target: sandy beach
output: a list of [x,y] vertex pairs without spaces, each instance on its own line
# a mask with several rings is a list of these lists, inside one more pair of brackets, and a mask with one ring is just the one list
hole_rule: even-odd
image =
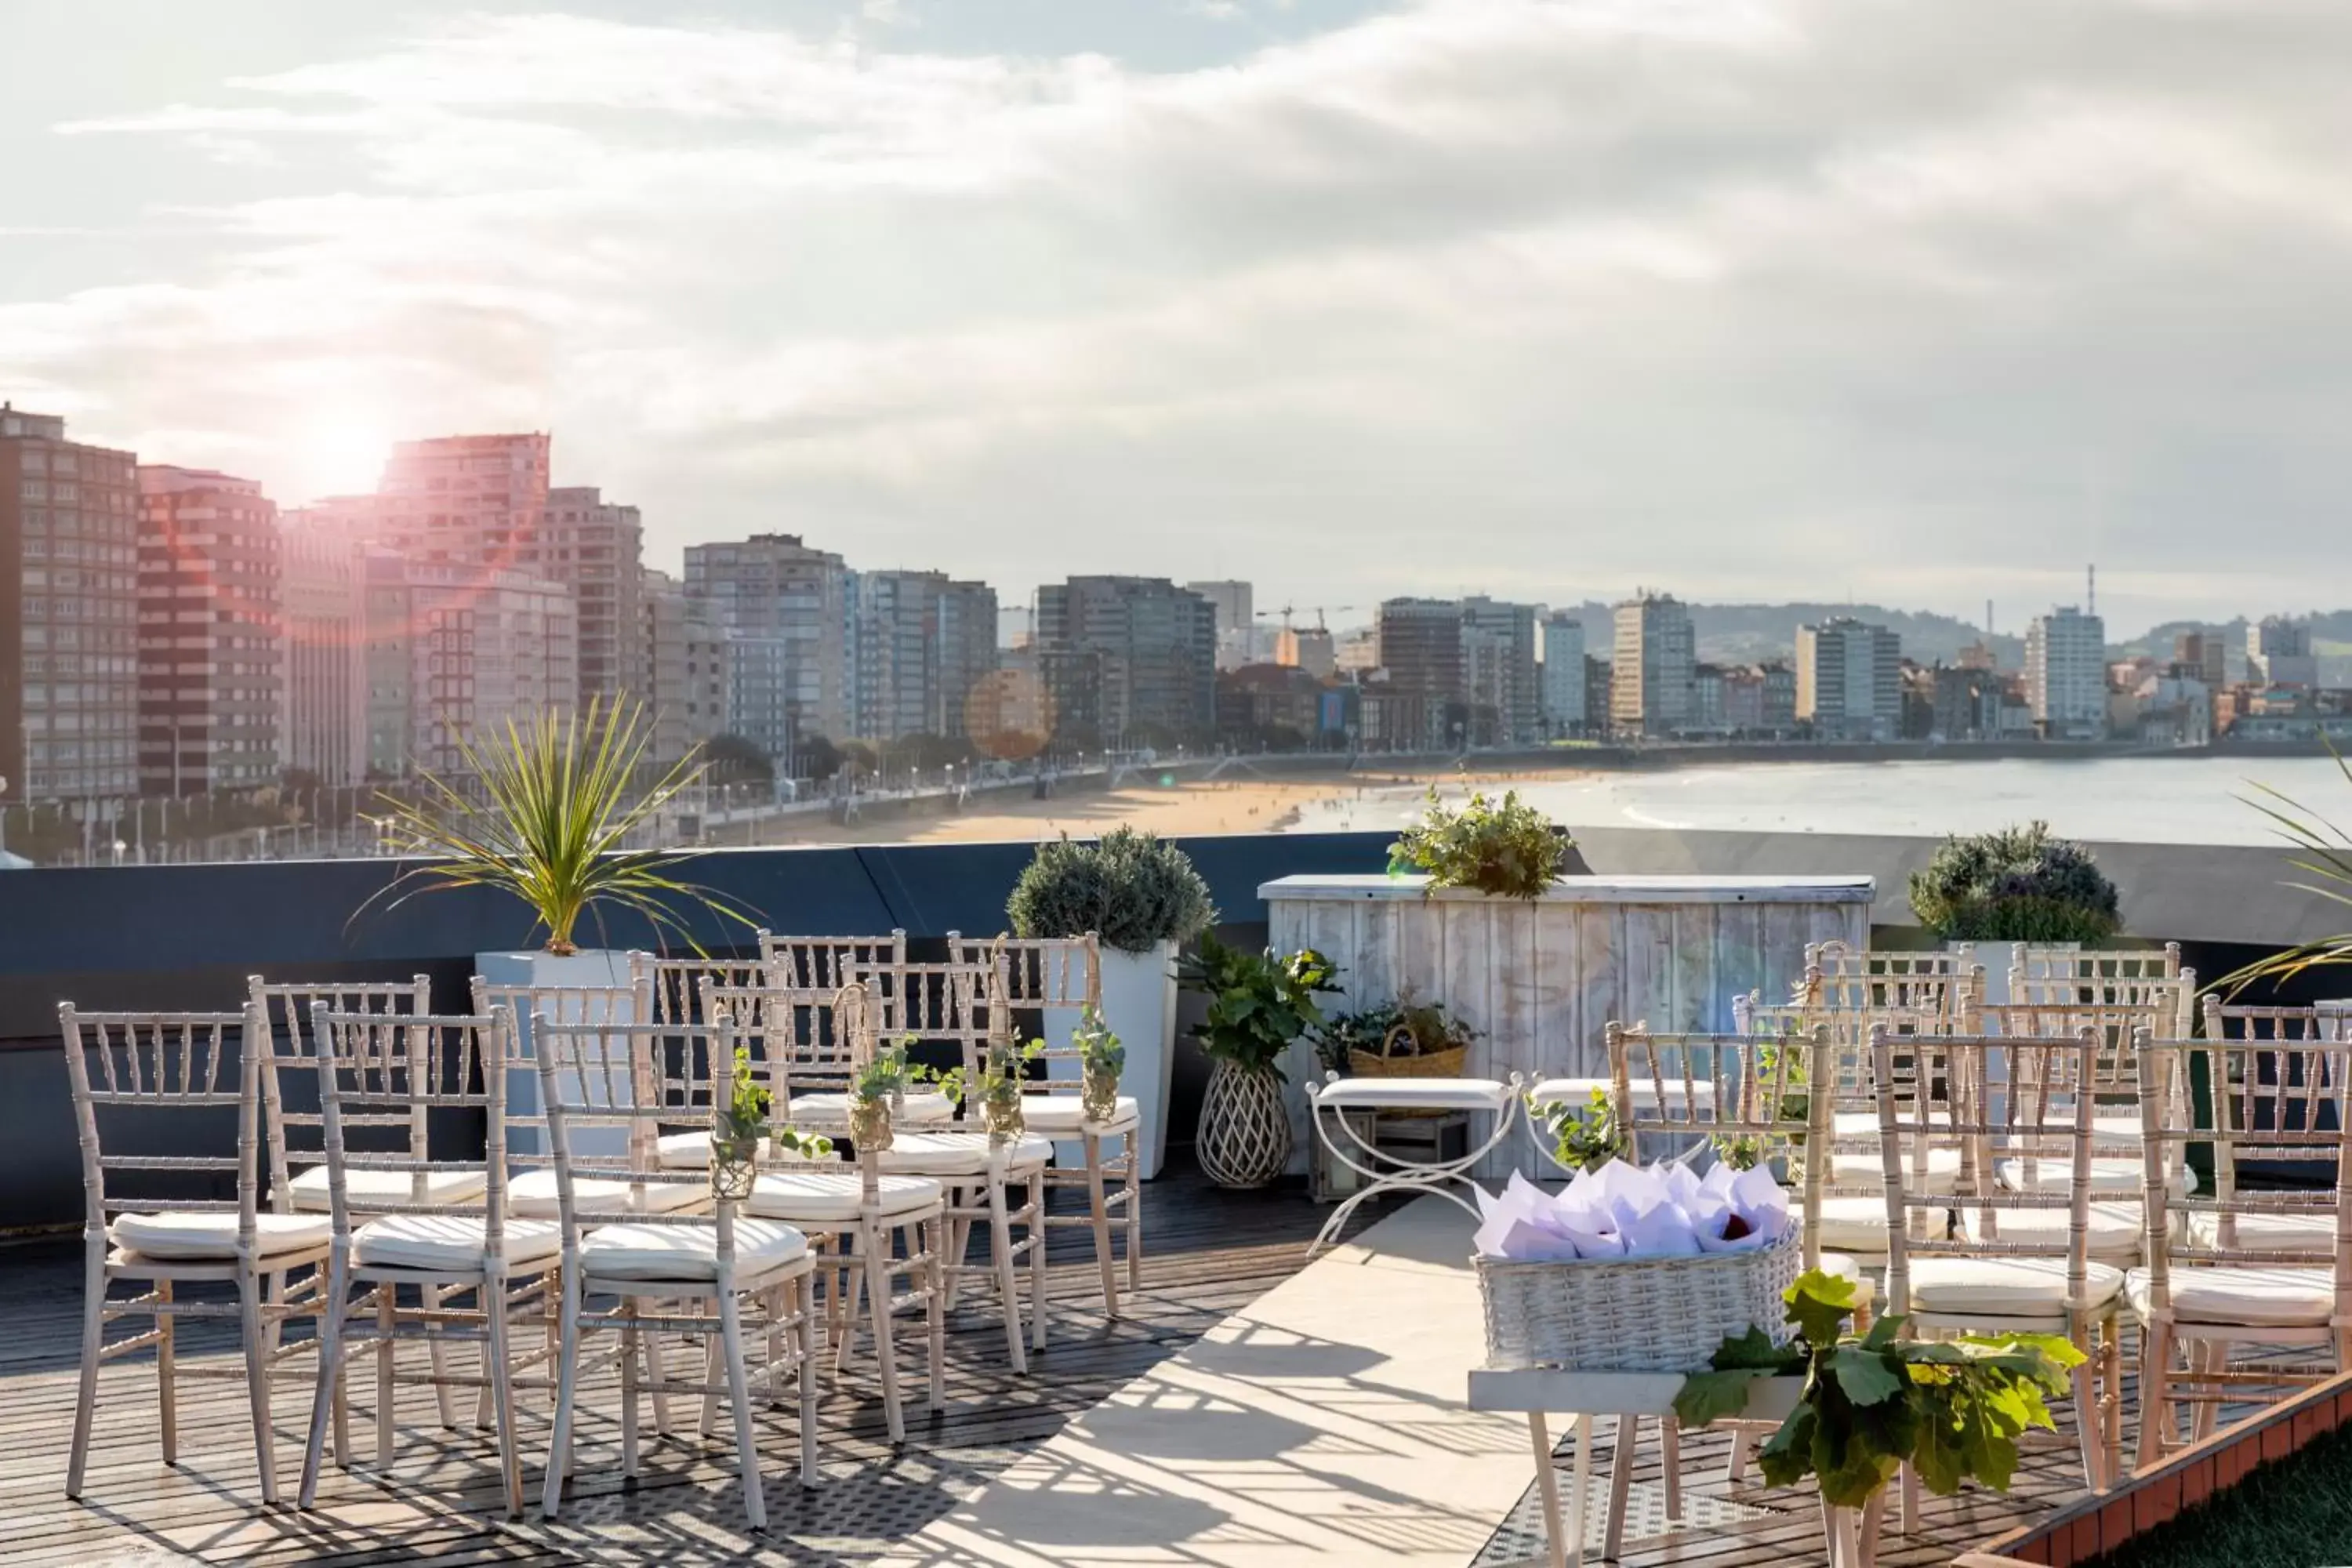
[[[848,825],[814,816],[765,827],[759,839],[767,843],[921,843],[992,841],[1036,842],[1063,834],[1086,837],[1123,823],[1171,837],[1291,830],[1337,831],[1392,829],[1423,796],[1428,779],[1362,773],[1301,779],[1235,778],[1160,786],[1137,784],[1113,791],[1077,791],[1040,800],[1021,790],[1003,790],[977,797],[961,813],[929,802],[909,809],[887,807]],[[1445,780],[1445,794],[1457,797],[1467,785],[1522,784],[1531,778],[1562,779],[1583,776],[1579,770],[1565,769],[1505,777]]]

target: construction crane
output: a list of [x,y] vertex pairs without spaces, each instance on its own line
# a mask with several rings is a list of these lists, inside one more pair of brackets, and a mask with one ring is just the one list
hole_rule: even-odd
[[1299,608],[1312,609],[1317,616],[1317,630],[1328,630],[1327,612],[1351,612],[1359,607],[1349,605],[1328,606],[1297,606],[1286,603],[1277,610],[1263,610],[1255,612],[1255,616],[1261,618],[1278,614],[1282,618],[1283,629],[1292,629],[1293,617]]

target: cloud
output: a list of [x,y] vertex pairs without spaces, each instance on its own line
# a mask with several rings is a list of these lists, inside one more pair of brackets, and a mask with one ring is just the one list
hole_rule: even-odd
[[[0,388],[183,461],[239,461],[298,498],[305,464],[272,443],[343,397],[417,433],[517,425],[554,429],[559,474],[640,501],[656,550],[758,528],[794,526],[851,555],[987,574],[1011,596],[1070,570],[1223,571],[1320,601],[1479,586],[1568,601],[1653,581],[1700,596],[1816,595],[1821,582],[1950,610],[2065,593],[2092,551],[2117,619],[2263,608],[2347,565],[2333,414],[2352,389],[2336,339],[2352,187],[2335,153],[2352,117],[2328,67],[2352,41],[2352,14],[2311,1],[2057,0],[1982,8],[1930,0],[1423,0],[1194,69],[1152,69],[1124,52],[953,54],[868,5],[834,34],[547,15],[458,17],[371,50],[187,90],[149,110],[68,121],[59,130],[238,159],[261,195],[194,211],[121,214],[123,225],[204,224],[209,239],[144,282],[1,307]],[[2221,539],[2264,547],[2254,563],[2202,571]]]

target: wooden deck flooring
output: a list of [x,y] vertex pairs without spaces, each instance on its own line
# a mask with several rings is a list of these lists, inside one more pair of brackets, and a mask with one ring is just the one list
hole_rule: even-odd
[[[400,1447],[389,1473],[330,1470],[315,1511],[261,1510],[238,1379],[183,1378],[180,1466],[164,1468],[157,1447],[155,1376],[151,1359],[111,1363],[102,1376],[96,1444],[82,1502],[63,1497],[80,1301],[79,1245],[36,1244],[0,1252],[0,1568],[33,1563],[145,1564],[190,1561],[339,1565],[610,1564],[665,1568],[744,1563],[807,1565],[866,1563],[944,1513],[1088,1407],[1296,1271],[1323,1212],[1296,1192],[1223,1194],[1184,1167],[1150,1186],[1146,1286],[1116,1324],[1102,1315],[1084,1232],[1054,1233],[1053,1342],[1025,1378],[1009,1373],[1002,1329],[986,1298],[961,1306],[950,1321],[949,1414],[929,1423],[910,1405],[908,1442],[890,1449],[868,1366],[824,1392],[820,1436],[824,1483],[805,1491],[792,1479],[798,1436],[789,1409],[764,1417],[770,1530],[757,1538],[746,1531],[728,1442],[648,1444],[641,1478],[625,1490],[618,1479],[617,1390],[608,1379],[584,1388],[576,1489],[561,1522],[504,1520],[488,1434],[439,1426],[427,1389],[402,1391]],[[1720,1438],[1706,1435],[1685,1443],[1691,1523],[1664,1535],[1637,1510],[1626,1563],[1731,1567],[1820,1560],[1819,1511],[1810,1495],[1722,1487]],[[1932,1500],[1922,1529],[1885,1543],[1888,1564],[1938,1563],[2069,1496],[2077,1482],[2069,1446],[2051,1446],[2031,1456],[2015,1495]],[[296,1358],[275,1401],[280,1479],[290,1499],[300,1463],[312,1363]],[[544,1402],[524,1402],[526,1489],[535,1503],[545,1442]],[[182,1359],[236,1363],[215,1324],[184,1328]],[[1480,1560],[1494,1563],[1533,1550],[1525,1503]],[[372,1379],[362,1367],[353,1379],[353,1435],[363,1459],[371,1454]],[[1636,1505],[1659,1500],[1654,1436],[1635,1469]]]

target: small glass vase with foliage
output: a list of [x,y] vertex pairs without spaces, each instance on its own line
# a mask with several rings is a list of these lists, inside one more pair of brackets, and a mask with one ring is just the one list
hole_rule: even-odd
[[1881,1316],[1863,1337],[1844,1332],[1858,1303],[1855,1282],[1813,1269],[1784,1292],[1785,1320],[1798,1331],[1790,1343],[1776,1344],[1759,1326],[1723,1342],[1708,1371],[1689,1375],[1674,1401],[1679,1423],[1687,1429],[1742,1415],[1757,1378],[1803,1377],[1798,1405],[1757,1455],[1766,1484],[1783,1488],[1815,1476],[1826,1503],[1845,1509],[1867,1508],[1906,1462],[1936,1495],[1949,1496],[1969,1480],[2006,1491],[2017,1467],[2019,1436],[2029,1429],[2054,1429],[2046,1401],[2067,1394],[2070,1373],[2085,1356],[2060,1335],[2014,1334],[1929,1341],[1906,1340],[1904,1316]]
[[1554,1143],[1554,1158],[1564,1168],[1573,1172],[1596,1170],[1615,1159],[1631,1154],[1630,1142],[1621,1128],[1612,1097],[1607,1090],[1594,1087],[1583,1105],[1570,1101],[1537,1101],[1530,1096],[1527,1103],[1531,1124]]
[[904,1097],[913,1071],[907,1058],[912,1037],[898,1045],[881,1047],[854,1072],[849,1091],[848,1122],[851,1141],[859,1151],[884,1152],[893,1147],[893,1119],[904,1107]]
[[[1780,1105],[1772,1119],[1790,1123],[1805,1121],[1810,1105],[1809,1072],[1802,1031],[1792,1024],[1784,1027],[1780,1037],[1759,1046],[1755,1064],[1756,1082],[1765,1085],[1780,1083]],[[1776,1173],[1785,1184],[1802,1180],[1801,1152],[1805,1134],[1794,1131],[1785,1133],[1716,1132],[1708,1139],[1717,1157],[1732,1169],[1745,1171],[1777,1160]],[[1785,1078],[1780,1076],[1783,1058],[1787,1062]]]
[[2115,935],[2120,925],[2118,892],[2082,845],[2051,836],[2046,823],[2038,822],[1969,837],[1952,837],[1937,848],[1927,868],[1908,879],[1913,911],[1923,926],[1943,940],[2047,942],[2095,942]]
[[1107,947],[1131,953],[1148,953],[1161,941],[1182,944],[1213,924],[1217,913],[1206,884],[1180,847],[1151,834],[1122,826],[1090,842],[1062,838],[1042,844],[1016,882],[1006,907],[1014,933],[1024,939],[1073,938],[1094,932]]
[[993,1143],[1017,1139],[1025,1130],[1023,1099],[1027,1065],[1043,1056],[1045,1047],[1043,1039],[1034,1039],[1018,1047],[1009,1041],[992,1042],[982,1055],[977,1091],[982,1122]]
[[1311,1033],[1323,1019],[1315,995],[1338,990],[1331,982],[1336,970],[1323,953],[1306,948],[1285,957],[1269,949],[1258,953],[1226,945],[1205,932],[1193,949],[1180,961],[1181,983],[1210,998],[1206,1016],[1192,1030],[1207,1057],[1247,1073],[1286,1081],[1280,1060],[1293,1041]]
[[683,923],[688,905],[752,928],[758,921],[731,901],[670,875],[686,857],[627,846],[656,826],[679,796],[703,778],[702,763],[690,756],[645,788],[636,782],[647,767],[653,731],[642,705],[592,702],[585,713],[554,710],[457,742],[466,788],[429,772],[421,777],[417,799],[381,795],[392,853],[425,862],[407,868],[362,907],[361,913],[382,899],[392,909],[420,893],[478,887],[504,890],[528,908],[551,955],[572,955],[580,921],[604,907],[632,912],[647,922],[660,940],[675,936],[698,953],[703,951]]
[[1118,1035],[1107,1026],[1098,1010],[1090,1005],[1084,1008],[1071,1038],[1081,1067],[1081,1113],[1089,1122],[1110,1122],[1117,1115],[1119,1085],[1126,1060],[1126,1050]]
[[1448,806],[1433,784],[1427,795],[1427,810],[1390,847],[1390,874],[1426,873],[1425,891],[1456,888],[1532,900],[1541,896],[1562,872],[1572,840],[1544,816],[1509,791],[1497,802],[1475,792],[1459,810]]
[[723,1096],[714,1097],[708,1171],[713,1197],[736,1203],[750,1198],[755,1181],[763,1135],[773,1149],[807,1160],[829,1159],[835,1149],[830,1138],[803,1132],[789,1125],[769,1128],[774,1100],[770,1088],[760,1081],[747,1045],[738,1045],[729,1068]]

